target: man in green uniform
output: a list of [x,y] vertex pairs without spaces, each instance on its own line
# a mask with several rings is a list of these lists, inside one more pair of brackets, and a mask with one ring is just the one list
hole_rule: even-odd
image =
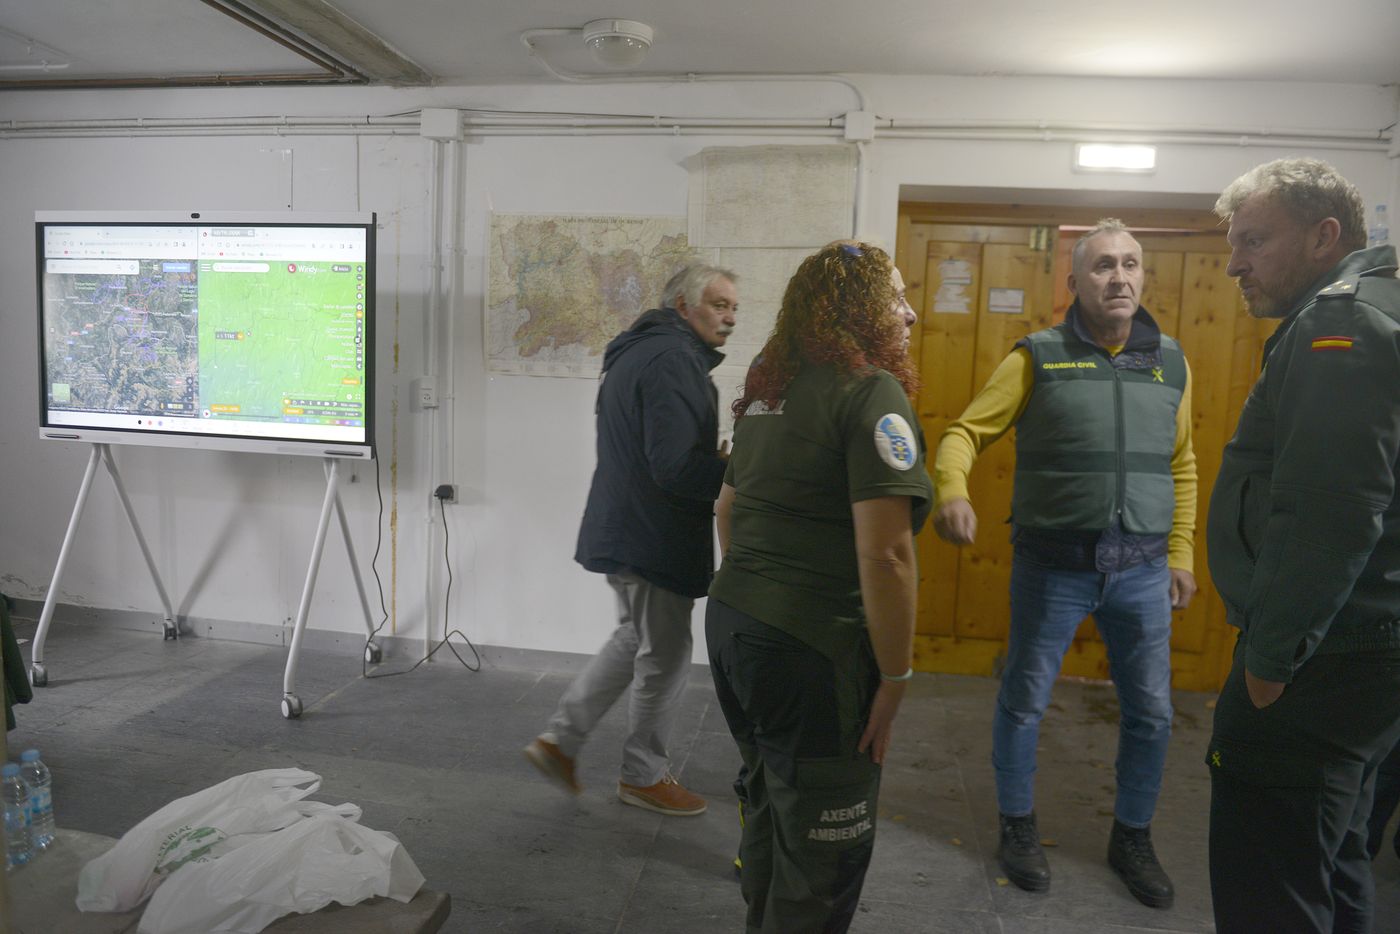
[[1394,247],[1366,247],[1364,209],[1358,191],[1329,165],[1316,159],[1287,159],[1259,165],[1225,188],[1215,212],[1229,221],[1230,266],[1252,316],[1282,319],[1264,350],[1264,368],[1245,403],[1235,435],[1225,449],[1207,523],[1210,569],[1231,623],[1240,630],[1232,669],[1219,697],[1206,759],[1211,773],[1210,872],[1218,934],[1369,932],[1374,894],[1365,831],[1377,766],[1400,736],[1400,503],[1395,496],[1400,444],[1400,288]]
[[1010,881],[1031,892],[1048,891],[1052,875],[1040,841],[1033,794],[1039,728],[1064,656],[1084,616],[1092,614],[1104,641],[1121,712],[1116,774],[1117,785],[1107,859],[1137,900],[1158,909],[1171,906],[1175,889],[1156,857],[1150,834],[1172,723],[1170,647],[1172,609],[1184,609],[1195,591],[1192,553],[1196,511],[1195,458],[1191,442],[1190,372],[1179,345],[1161,331],[1140,301],[1144,278],[1142,248],[1120,221],[1109,218],[1090,230],[1075,244],[1069,287],[1076,296],[1062,323],[1019,341],[967,408],[945,431],[936,454],[936,530],[943,539],[962,546],[973,542],[978,523],[968,497],[968,475],[977,455],[1015,425],[1017,458],[1011,514],[1014,547],[1008,648],[993,724],[993,750],[1000,828],[998,862]]

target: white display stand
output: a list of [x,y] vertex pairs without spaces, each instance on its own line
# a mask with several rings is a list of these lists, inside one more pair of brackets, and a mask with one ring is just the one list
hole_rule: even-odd
[[[179,629],[173,608],[135,514],[108,444],[94,443],[64,538],[41,614],[32,649],[31,682],[36,687],[45,687],[49,681],[44,661],[44,648],[59,589],[59,585],[99,461],[103,462],[112,478],[120,500],[158,592],[165,615],[163,625],[164,639],[178,639]],[[367,633],[365,659],[376,664],[381,658],[381,650],[373,640],[374,632],[370,609],[338,488],[339,458],[329,457],[323,459],[327,482],[306,578],[297,613],[284,676],[281,709],[284,718],[299,718],[304,708],[295,690],[295,679],[300,649],[332,510],[336,513],[347,550]]]

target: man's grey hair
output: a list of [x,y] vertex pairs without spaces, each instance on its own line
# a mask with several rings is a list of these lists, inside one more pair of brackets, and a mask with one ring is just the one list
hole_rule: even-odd
[[701,302],[704,290],[716,279],[722,278],[737,284],[738,276],[730,270],[702,263],[697,263],[686,266],[674,275],[664,286],[662,296],[662,307],[675,309],[678,298],[684,298],[687,307],[698,306]]
[[1129,229],[1125,223],[1117,218],[1108,217],[1100,219],[1095,226],[1084,233],[1075,243],[1071,255],[1071,270],[1077,273],[1085,257],[1089,241],[1098,236],[1110,233],[1123,233],[1131,235]]
[[1276,200],[1295,221],[1310,226],[1330,217],[1336,219],[1341,227],[1340,242],[1349,251],[1365,248],[1367,241],[1364,204],[1358,190],[1327,162],[1313,158],[1277,159],[1257,166],[1228,185],[1215,203],[1214,212],[1227,223],[1245,201],[1257,195],[1263,195]]

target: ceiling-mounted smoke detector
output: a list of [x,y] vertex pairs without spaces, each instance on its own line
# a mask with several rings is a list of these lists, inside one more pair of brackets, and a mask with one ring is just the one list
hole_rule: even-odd
[[600,19],[586,23],[582,29],[583,39],[597,60],[603,64],[615,67],[631,67],[640,63],[651,46],[654,34],[652,27],[638,21],[619,19]]

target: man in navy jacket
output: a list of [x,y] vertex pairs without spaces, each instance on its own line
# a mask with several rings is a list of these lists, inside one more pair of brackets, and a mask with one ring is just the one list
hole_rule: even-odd
[[738,306],[734,273],[698,263],[681,270],[665,285],[661,308],[646,312],[607,346],[597,404],[597,460],[574,558],[588,570],[605,574],[616,595],[619,622],[611,637],[564,693],[545,731],[525,748],[525,756],[547,777],[577,795],[575,759],[593,726],[630,685],[627,733],[617,795],[625,803],[665,814],[686,816],[704,813],[706,800],[681,786],[670,771],[667,744],[691,660],[691,612],[695,598],[706,594],[713,571],[712,510],[724,476],[726,455],[718,446],[717,394],[708,373],[724,359],[719,350],[733,329]]

